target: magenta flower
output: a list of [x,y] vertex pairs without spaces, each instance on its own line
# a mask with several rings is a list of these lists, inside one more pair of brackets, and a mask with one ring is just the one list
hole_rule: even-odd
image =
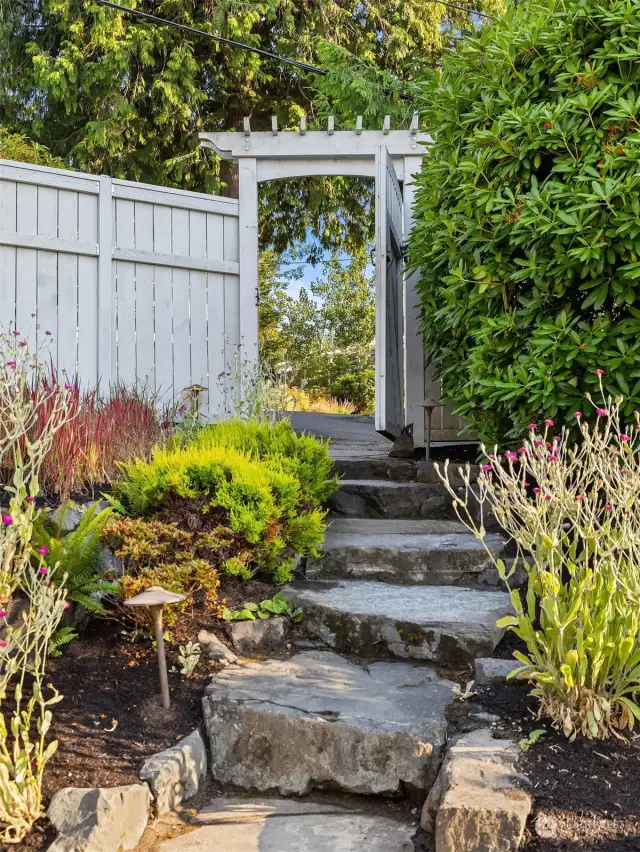
[[550,501],[552,498],[553,497],[549,494],[546,494],[544,499],[547,501]]
[[5,618],[7,614],[8,613],[4,610],[0,610],[0,618]]
[[7,362],[7,366],[13,368],[17,367],[16,366],[16,362],[13,360]]
[[621,434],[620,436],[620,440],[624,442],[627,442],[631,440],[630,436],[626,434]]
[[598,416],[603,417],[604,417],[608,416],[608,412],[604,409],[600,408],[596,408],[596,412]]
[[68,383],[65,383],[64,388],[66,390],[70,390],[72,389],[72,385]]
[[24,348],[28,346],[28,342],[27,340],[23,340],[19,342],[19,346]]
[[538,425],[534,423],[530,423],[527,428],[532,431],[536,430],[537,426]]
[[613,508],[612,504],[608,503],[603,507],[608,511],[611,511]]
[[482,470],[484,471],[488,471],[492,470],[492,466],[490,464],[486,464],[482,466]]
[[595,370],[596,375],[601,376],[605,375],[605,371],[602,369],[599,368]]
[[14,329],[12,333],[13,333],[14,336],[19,336],[20,334],[20,332],[16,329]]
[[65,601],[64,606],[65,609],[69,609],[71,606],[70,602],[69,601]]
[[496,458],[494,454],[492,454],[487,457],[490,459],[495,460],[495,458]]
[[517,460],[518,458],[517,453],[516,453],[512,451],[507,451],[505,454],[506,457],[511,460]]
[[538,447],[543,446],[544,442],[541,440],[537,440],[535,441],[534,442],[534,446]]
[[576,411],[573,416],[578,419],[579,419],[583,416],[581,411]]
[[10,526],[13,524],[13,520],[11,516],[7,514],[3,514],[2,517],[2,523],[6,526]]
[[0,640],[0,647],[3,648],[7,646],[7,642],[4,640]]
[[518,454],[524,454],[524,455],[528,454],[528,450],[524,447],[520,447],[518,451]]
[[553,420],[551,419],[546,419],[544,422],[546,427],[552,427],[555,425]]
[[586,499],[584,495],[577,495],[575,499],[578,501],[582,502],[583,501]]
[[45,566],[41,566],[39,569],[39,573],[42,575],[46,575],[48,573],[49,569]]
[[38,551],[39,555],[44,556],[46,556],[49,552],[49,548],[46,546],[42,546]]
[[27,496],[26,498],[25,496],[25,502],[30,503],[34,503],[36,502],[36,498],[31,496]]
[[539,494],[541,490],[539,487],[534,487],[533,489],[533,493],[535,494]]
[[51,336],[51,331],[47,330],[45,331],[45,335],[50,336]]

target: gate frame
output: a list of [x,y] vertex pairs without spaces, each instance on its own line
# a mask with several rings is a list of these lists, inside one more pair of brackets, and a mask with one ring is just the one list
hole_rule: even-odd
[[[376,150],[383,146],[387,148],[402,187],[405,241],[412,227],[415,192],[414,179],[420,169],[426,146],[433,142],[429,134],[418,131],[418,115],[414,115],[409,130],[390,130],[390,116],[385,117],[383,130],[364,132],[360,116],[353,131],[335,131],[333,117],[329,118],[327,131],[306,131],[306,118],[301,119],[299,131],[279,131],[276,116],[272,118],[272,132],[252,132],[249,118],[245,118],[241,132],[207,132],[199,134],[202,146],[213,150],[223,159],[238,161],[240,298],[240,334],[243,356],[250,363],[258,363],[258,183],[270,180],[315,176],[351,176],[376,178]],[[431,370],[426,367],[417,296],[415,288],[417,276],[415,272],[404,275],[404,425],[413,424],[414,447],[423,447],[425,443],[423,404],[427,389],[432,392]]]

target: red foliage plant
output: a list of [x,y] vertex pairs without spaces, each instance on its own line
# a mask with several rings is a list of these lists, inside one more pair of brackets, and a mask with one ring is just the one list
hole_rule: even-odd
[[[72,416],[56,434],[52,447],[45,459],[40,476],[40,486],[43,493],[64,500],[72,494],[93,491],[111,481],[118,473],[118,463],[138,458],[147,459],[161,436],[161,426],[155,400],[143,392],[117,385],[111,388],[108,397],[101,397],[96,390],[83,391],[77,379],[63,382],[68,393]],[[39,432],[49,415],[51,389],[62,384],[52,364],[48,370],[40,375],[32,391],[36,400],[40,394],[44,400],[38,407],[38,417],[34,432]]]

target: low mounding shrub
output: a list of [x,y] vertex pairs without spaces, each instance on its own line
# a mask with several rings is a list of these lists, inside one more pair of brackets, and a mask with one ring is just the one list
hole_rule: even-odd
[[426,347],[442,377],[444,393],[483,441],[515,437],[542,413],[566,424],[577,407],[591,418],[594,409],[583,394],[597,390],[594,372],[597,366],[606,369],[606,392],[625,395],[624,414],[628,418],[640,403],[640,172],[639,55],[640,17],[636,6],[626,0],[561,1],[514,3],[504,15],[446,56],[420,88],[421,122],[434,138],[420,174],[411,249],[412,262],[421,269],[420,291]]
[[[624,426],[619,414],[622,400],[608,401],[602,408],[596,405],[597,421],[590,427],[579,411],[574,414],[580,433],[580,444],[569,443],[567,428],[554,437],[552,419],[540,429],[533,423],[519,452],[489,453],[478,480],[480,499],[492,508],[500,524],[518,547],[518,562],[529,572],[526,590],[510,589],[514,613],[497,623],[510,629],[526,643],[527,652],[513,654],[523,664],[515,676],[531,680],[540,703],[539,713],[573,739],[578,733],[590,738],[620,737],[640,719],[635,693],[640,692],[640,471],[640,412],[636,412],[634,425]],[[443,475],[460,519],[483,541],[485,529],[473,521],[467,509],[474,500],[466,471],[466,496],[448,485],[446,464]],[[510,578],[502,561],[494,560],[508,587]]]
[[215,532],[221,528],[234,534],[234,549],[220,565],[222,571],[247,577],[259,570],[271,573],[278,584],[290,580],[297,555],[316,554],[324,538],[324,511],[318,505],[334,488],[333,480],[328,479],[330,460],[325,446],[314,439],[296,437],[289,424],[262,424],[234,422],[204,429],[192,444],[182,447],[156,449],[148,462],[138,460],[121,465],[122,476],[115,485],[115,493],[132,515],[173,523],[183,530]]
[[331,474],[332,463],[326,443],[311,436],[297,436],[287,418],[275,423],[260,421],[244,421],[232,420],[205,427],[197,436],[196,445],[203,447],[229,447],[251,455],[265,461],[272,467],[294,475],[299,482],[303,499],[312,508],[321,505],[337,487],[337,478]]

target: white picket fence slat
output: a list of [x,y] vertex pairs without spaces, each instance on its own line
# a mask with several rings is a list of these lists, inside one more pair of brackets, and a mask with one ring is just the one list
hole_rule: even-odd
[[240,312],[238,204],[236,200],[20,163],[0,161],[0,321],[5,329],[10,323],[29,339],[31,346],[45,346],[56,367],[70,377],[77,374],[84,388],[105,387],[116,382],[145,388],[164,402],[183,397],[185,389],[195,383],[208,389],[200,398],[201,413],[212,418],[225,409],[225,394],[231,393],[234,365],[242,356]]

